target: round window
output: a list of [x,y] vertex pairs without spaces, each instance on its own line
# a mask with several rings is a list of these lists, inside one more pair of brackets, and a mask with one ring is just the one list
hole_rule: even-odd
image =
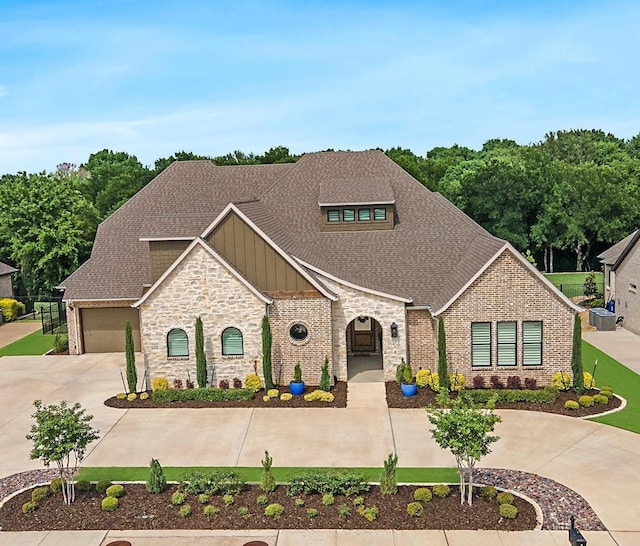
[[294,323],[291,327],[289,332],[292,339],[296,341],[304,341],[308,336],[308,330],[305,325],[298,323]]

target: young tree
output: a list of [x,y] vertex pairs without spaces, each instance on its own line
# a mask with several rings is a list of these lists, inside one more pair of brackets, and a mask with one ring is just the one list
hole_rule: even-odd
[[448,404],[449,408],[438,409],[432,408],[427,409],[430,423],[436,427],[431,430],[431,435],[441,448],[450,450],[455,456],[460,477],[460,486],[461,504],[465,503],[465,496],[468,504],[472,506],[473,474],[475,463],[490,452],[490,444],[497,441],[498,437],[490,434],[494,429],[496,423],[500,422],[501,418],[493,413],[494,400],[488,406],[488,410],[478,409],[468,397],[463,394]]
[[440,315],[438,323],[438,376],[440,389],[446,388],[448,390],[450,386],[449,382],[446,349],[446,343],[445,328],[443,319]]
[[135,362],[135,353],[131,322],[126,320],[125,331],[125,346],[126,368],[126,375],[129,392],[135,393],[137,389],[137,374]]
[[574,320],[572,358],[573,388],[577,394],[582,394],[585,390],[582,358],[581,349],[582,340],[581,335],[581,320],[580,315],[576,312]]
[[397,468],[398,458],[396,453],[390,453],[386,461],[384,461],[384,467],[380,482],[380,491],[382,496],[394,495],[398,492],[397,479]]
[[265,315],[262,320],[262,349],[263,371],[265,386],[265,390],[273,389],[272,368],[271,354],[272,338],[270,324],[268,316]]
[[52,462],[56,464],[59,471],[59,475],[63,482],[63,499],[65,504],[71,504],[75,499],[75,479],[79,466],[83,461],[88,444],[99,438],[98,430],[92,428],[90,422],[94,417],[86,414],[86,410],[82,408],[79,403],[69,406],[67,402],[63,401],[58,405],[43,406],[42,401],[38,400],[33,402],[36,410],[32,417],[36,420],[26,438],[34,443],[30,455],[30,459],[41,459],[45,466],[49,467]]
[[276,481],[272,471],[272,459],[269,455],[268,451],[265,451],[265,458],[261,462],[262,466],[262,470],[260,483],[260,487],[263,491],[268,493],[273,492],[276,488]]
[[331,388],[331,377],[329,371],[329,360],[327,356],[325,356],[324,362],[321,368],[321,376],[319,384],[319,388],[324,391],[329,392]]
[[196,371],[198,387],[201,388],[205,388],[207,381],[207,374],[206,357],[204,349],[204,343],[203,326],[201,318],[197,317],[195,325],[196,360]]
[[163,470],[158,460],[152,458],[150,462],[150,472],[149,477],[146,483],[146,488],[149,493],[154,494],[160,494],[166,489],[167,481]]

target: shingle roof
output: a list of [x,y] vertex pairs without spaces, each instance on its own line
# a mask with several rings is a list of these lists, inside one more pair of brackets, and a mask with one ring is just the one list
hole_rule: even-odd
[[623,239],[607,249],[596,257],[604,264],[609,265],[615,264],[620,256],[627,248],[635,236],[639,232],[636,230]]
[[[140,237],[199,236],[231,201],[282,249],[302,262],[359,286],[409,299],[416,305],[428,305],[437,310],[448,302],[506,243],[491,235],[441,196],[430,191],[379,151],[361,152],[325,152],[304,155],[296,164],[218,167],[207,161],[175,162],[103,223],[99,227],[91,259],[64,282],[66,299],[140,298],[143,284],[150,282],[148,246]],[[394,230],[327,232],[320,231],[318,202],[330,198],[329,187],[336,189],[336,202],[370,196],[374,199],[395,198],[397,215]]]
[[5,263],[1,262],[0,263],[0,276],[3,276],[18,271],[16,268],[12,267]]

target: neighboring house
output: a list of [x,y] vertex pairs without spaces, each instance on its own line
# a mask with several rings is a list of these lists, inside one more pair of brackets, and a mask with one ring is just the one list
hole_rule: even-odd
[[437,368],[437,318],[444,318],[449,369],[467,375],[533,377],[545,385],[556,370],[570,371],[573,317],[579,309],[548,282],[510,244],[491,235],[440,195],[430,191],[379,151],[311,153],[292,164],[217,167],[210,161],[175,162],[99,226],[91,258],[63,283],[68,310],[70,353],[123,351],[125,320],[130,320],[134,329],[136,350],[142,350],[149,375],[184,378],[195,370],[195,318],[202,317],[208,363],[213,383],[261,370],[261,318],[268,314],[273,335],[273,377],[278,384],[290,381],[296,361],[302,364],[304,381],[317,385],[324,357],[329,356],[334,376],[343,381],[349,377],[349,364],[360,355],[376,355],[387,380],[404,357],[414,368]]
[[4,263],[0,262],[0,298],[14,297],[13,296],[12,274],[18,270]]
[[623,326],[636,334],[640,334],[640,299],[638,295],[638,287],[640,283],[640,230],[636,230],[626,237],[602,253],[598,257],[604,266],[605,288],[605,301],[615,300],[615,311],[617,316],[624,316]]

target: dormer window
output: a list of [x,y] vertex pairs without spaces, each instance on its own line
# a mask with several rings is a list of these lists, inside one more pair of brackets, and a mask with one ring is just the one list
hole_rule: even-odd
[[340,214],[340,210],[336,209],[331,209],[327,211],[327,222],[330,223],[339,223],[341,218]]
[[355,222],[355,209],[343,209],[343,221],[346,222]]
[[359,208],[358,211],[358,221],[363,222],[367,222],[371,221],[371,210],[368,208]]
[[374,208],[374,221],[386,221],[387,219],[387,209],[385,208]]

